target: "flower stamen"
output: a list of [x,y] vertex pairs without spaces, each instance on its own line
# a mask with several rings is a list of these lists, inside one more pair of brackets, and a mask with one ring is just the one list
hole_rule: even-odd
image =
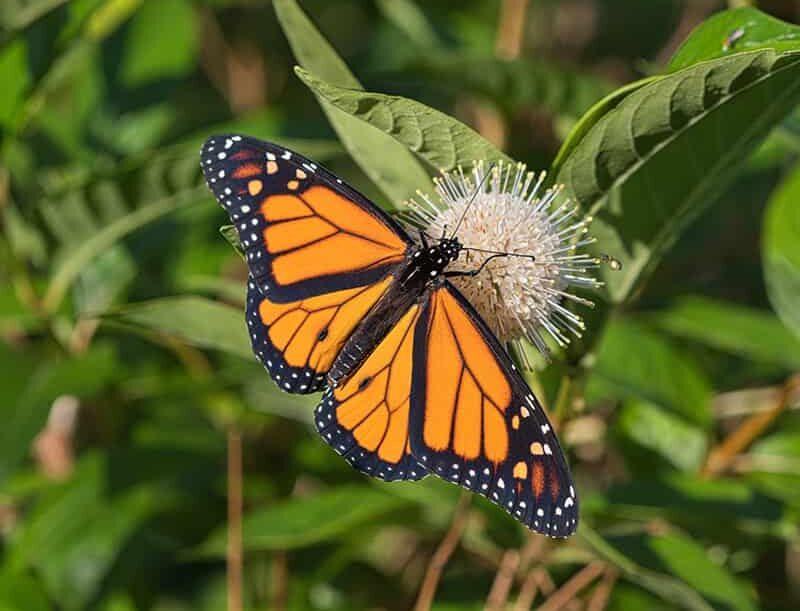
[[402,220],[409,226],[423,229],[427,235],[447,235],[448,229],[464,246],[465,255],[452,264],[453,271],[471,271],[486,263],[482,273],[473,278],[455,277],[453,282],[484,318],[501,341],[516,341],[525,337],[546,357],[550,353],[544,337],[549,336],[558,346],[565,347],[572,337],[580,337],[585,328],[582,318],[564,305],[565,300],[593,308],[593,302],[571,291],[570,287],[594,290],[604,285],[590,274],[603,264],[619,270],[619,262],[605,255],[595,256],[579,250],[596,241],[588,234],[591,217],[580,218],[580,208],[568,200],[560,201],[564,186],[556,185],[542,191],[547,174],[528,172],[524,164],[498,163],[487,168],[483,162],[477,162],[469,173],[460,168],[450,172],[444,172],[434,180],[437,198],[421,192],[410,203]]

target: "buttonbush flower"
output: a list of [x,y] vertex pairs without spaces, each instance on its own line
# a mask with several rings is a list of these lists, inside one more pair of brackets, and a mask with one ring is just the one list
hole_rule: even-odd
[[464,271],[476,269],[496,251],[520,255],[493,258],[476,278],[454,278],[454,282],[487,322],[500,340],[506,342],[527,338],[545,356],[549,355],[546,335],[563,347],[569,343],[571,335],[579,338],[584,328],[582,318],[564,305],[567,300],[590,306],[592,302],[575,294],[575,288],[594,289],[602,285],[592,274],[605,258],[614,267],[619,264],[607,257],[597,257],[581,250],[595,240],[588,234],[591,217],[582,217],[578,206],[563,197],[561,185],[543,189],[545,173],[534,174],[523,164],[498,163],[490,169],[486,163],[478,162],[469,174],[460,169],[443,173],[435,179],[436,192],[434,196],[418,192],[418,197],[409,202],[403,217],[406,224],[423,229],[433,240],[453,232],[466,249],[450,269]]

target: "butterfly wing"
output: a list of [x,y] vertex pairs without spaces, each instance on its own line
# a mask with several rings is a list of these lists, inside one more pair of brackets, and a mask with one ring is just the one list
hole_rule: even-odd
[[263,296],[251,277],[248,282],[247,309],[246,318],[254,352],[280,388],[284,391],[303,394],[317,392],[325,386],[326,375],[347,339],[358,324],[385,292],[392,278],[388,277],[369,285],[336,291],[287,303],[276,303]]
[[249,268],[247,319],[253,350],[282,390],[299,393],[317,392],[324,386],[325,376],[350,334],[388,288],[396,265],[401,262],[411,241],[399,225],[355,190],[323,168],[297,154],[275,145],[236,134],[211,137],[202,148],[201,163],[206,181],[238,230]]
[[415,331],[413,355],[413,377],[410,412],[410,442],[412,454],[432,473],[488,498],[533,530],[554,537],[566,537],[573,533],[577,525],[578,507],[569,468],[546,414],[497,340],[465,298],[448,282],[433,290],[421,309]]
[[421,309],[417,303],[407,311],[360,366],[340,385],[326,390],[315,414],[316,427],[323,439],[356,468],[369,475],[385,480],[416,480],[425,477],[427,471],[410,455],[409,436],[409,418],[411,398],[413,346],[415,331]]
[[321,167],[299,155],[276,145],[239,135],[224,135],[208,138],[201,151],[201,165],[208,185],[237,228],[253,281],[261,293],[277,303],[295,302],[310,297],[372,284],[387,276],[404,258],[412,242],[400,226],[362,195]]

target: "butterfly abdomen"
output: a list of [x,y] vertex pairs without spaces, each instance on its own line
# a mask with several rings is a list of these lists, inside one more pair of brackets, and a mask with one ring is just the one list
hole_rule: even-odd
[[[381,341],[398,322],[411,306],[420,301],[427,287],[424,283],[415,283],[405,286],[400,282],[394,282],[383,296],[366,315],[351,334],[331,368],[328,377],[332,386],[338,386],[348,379],[351,374],[356,371]],[[398,278],[408,274],[408,263],[397,273]]]

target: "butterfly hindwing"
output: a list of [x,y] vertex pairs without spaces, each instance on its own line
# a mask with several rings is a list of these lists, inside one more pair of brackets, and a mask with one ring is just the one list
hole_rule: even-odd
[[387,276],[405,257],[411,241],[400,226],[363,196],[327,171],[301,156],[276,145],[239,135],[224,135],[208,138],[202,149],[201,164],[207,183],[237,229],[252,278],[260,292],[275,302],[294,302],[309,297],[374,283]]
[[413,455],[432,473],[483,495],[535,531],[554,537],[570,536],[577,526],[577,500],[566,460],[544,411],[499,343],[463,296],[450,283],[444,283],[431,292],[423,307],[415,330],[410,420],[410,442]]
[[284,391],[303,394],[317,392],[325,386],[327,374],[347,339],[366,314],[385,292],[391,280],[387,278],[370,285],[337,291],[288,303],[276,303],[262,295],[251,278],[248,282],[247,309],[247,322],[253,350],[278,386]]
[[369,475],[385,480],[418,480],[428,473],[409,453],[408,425],[409,421],[414,332],[420,314],[420,305],[413,305],[402,317],[358,368],[342,384],[326,390],[315,414],[315,424],[322,438],[356,468]]

